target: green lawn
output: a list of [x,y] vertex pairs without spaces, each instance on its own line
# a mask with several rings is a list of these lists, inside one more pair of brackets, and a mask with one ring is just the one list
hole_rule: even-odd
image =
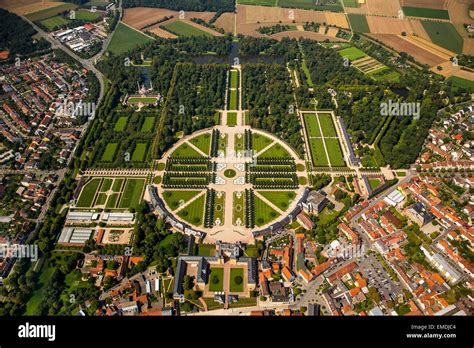
[[117,55],[127,52],[132,49],[150,42],[154,40],[138,31],[131,28],[120,22],[117,27],[108,47],[107,50]]
[[175,150],[171,155],[171,157],[203,157],[202,155],[195,150],[190,146],[188,144],[184,143]]
[[118,145],[117,143],[108,143],[102,155],[101,159],[102,161],[111,162],[114,158],[115,153]]
[[296,196],[296,193],[292,191],[256,191],[277,207],[281,209],[282,211],[286,211],[289,207],[290,206],[290,202],[294,200]]
[[318,113],[318,115],[322,130],[324,137],[336,137],[337,135],[331,115],[332,114],[326,113]]
[[374,178],[372,178],[368,180],[369,182],[369,184],[372,190],[373,190],[380,186],[381,182],[380,179]]
[[338,52],[342,57],[346,57],[347,58],[351,61],[353,61],[367,56],[367,54],[359,49],[355,47],[350,47],[338,51]]
[[227,126],[231,126],[232,127],[237,125],[237,113],[235,112],[228,112],[227,115]]
[[238,70],[231,70],[230,73],[230,88],[238,88],[239,86],[239,77]]
[[198,247],[198,255],[201,256],[215,256],[216,248],[214,244],[199,244]]
[[244,145],[245,147],[244,141],[245,139],[243,134],[240,134],[240,137],[238,137],[238,134],[235,134],[234,139],[234,149],[236,153],[244,151]]
[[356,32],[368,33],[370,32],[368,24],[365,15],[355,14],[347,14],[348,18],[350,22],[352,29]]
[[178,190],[167,190],[163,192],[163,197],[168,206],[170,207],[172,211],[173,211],[177,209],[182,205],[183,205],[203,191],[198,191],[192,190],[194,191]]
[[127,124],[128,118],[127,116],[122,116],[121,115],[115,124],[114,129],[115,132],[120,132],[124,131],[125,128]]
[[204,153],[209,156],[211,139],[211,134],[207,133],[205,133],[191,139],[190,142]]
[[253,151],[258,153],[259,152],[269,145],[273,143],[273,140],[265,136],[260,134],[252,133],[252,149]]
[[116,207],[118,201],[119,195],[119,193],[114,193],[110,195],[109,196],[107,200],[106,207],[108,209],[112,209]]
[[236,90],[230,90],[229,103],[228,110],[237,110],[238,108],[238,91]]
[[201,226],[203,223],[204,208],[205,204],[205,199],[206,195],[202,195],[178,212],[178,216],[184,220],[196,226]]
[[97,191],[103,179],[99,178],[93,178],[86,183],[82,189],[79,197],[76,204],[77,207],[83,207],[87,208],[91,207],[94,201],[94,198]]
[[321,137],[321,131],[318,122],[317,117],[315,113],[314,113],[309,114],[307,113],[303,115],[306,130],[309,137]]
[[148,132],[152,131],[155,121],[155,117],[151,117],[153,116],[149,117],[145,117],[144,123],[143,124],[141,128],[141,132]]
[[238,197],[236,192],[234,192],[233,195],[233,224],[237,226],[236,222],[240,219],[242,225],[244,225],[245,221],[244,217],[245,201],[245,194],[242,192],[240,197]]
[[146,152],[146,151],[148,147],[148,143],[136,143],[136,145],[132,155],[132,162],[143,162]]
[[310,139],[310,146],[311,154],[313,162],[313,165],[317,167],[325,167],[329,165],[324,147],[323,139],[319,138],[312,138],[314,139]]
[[203,36],[212,37],[213,35],[200,29],[193,26],[183,21],[176,21],[163,25],[165,29],[178,36],[183,36],[187,37],[196,36]]
[[218,218],[220,221],[222,226],[225,220],[225,213],[224,215],[225,209],[225,194],[223,191],[220,196],[216,193],[215,199],[214,210],[214,220],[215,222]]
[[97,197],[96,201],[94,205],[96,206],[99,205],[103,205],[105,204],[107,199],[107,195],[104,193],[99,193],[97,196]]
[[69,3],[65,3],[58,6],[46,9],[26,15],[25,17],[34,22],[36,21],[40,21],[45,19],[53,17],[61,13],[70,10],[75,9],[79,6],[74,4]]
[[100,191],[101,192],[105,192],[109,190],[111,188],[113,180],[112,178],[104,178],[104,179],[101,186]]
[[216,292],[224,291],[223,290],[223,280],[224,276],[223,274],[224,272],[222,267],[211,267],[210,269],[209,282],[209,291]]
[[343,167],[347,164],[345,164],[341,150],[338,139],[330,138],[325,138],[324,141],[325,141],[331,164],[332,167]]
[[112,188],[112,191],[118,193],[122,191],[122,187],[125,179],[123,178],[115,178],[114,181]]
[[272,146],[261,154],[260,153],[259,157],[264,158],[276,158],[274,157],[281,158],[287,158],[291,157],[291,156],[285,148],[281,145],[277,143]]
[[55,268],[50,266],[46,259],[41,267],[39,277],[37,283],[36,281],[37,289],[34,291],[32,296],[26,304],[26,315],[35,315],[39,314],[38,312],[40,304],[43,302],[44,297],[44,293],[46,290],[46,286],[50,280],[54,272]]
[[255,195],[254,198],[255,221],[256,226],[260,227],[261,226],[265,225],[270,222],[277,218],[279,215],[276,211],[267,204],[265,202]]
[[119,208],[138,208],[142,197],[143,191],[145,184],[145,179],[136,179],[128,178],[126,181],[121,198],[119,204]]
[[402,6],[403,11],[406,16],[420,17],[436,19],[444,19],[449,20],[449,13],[447,10],[441,9],[424,8],[418,7],[414,7]]
[[[230,281],[229,288],[230,292],[243,292],[244,290],[244,272],[243,268],[231,268],[230,273]],[[237,280],[239,278],[240,282]]]
[[444,48],[449,50],[461,54],[463,47],[463,39],[452,24],[446,22],[426,21],[422,21],[422,25],[427,32],[430,37],[432,42]]
[[41,21],[40,23],[48,29],[48,31],[51,31],[56,28],[55,27],[59,26],[66,25],[71,22],[70,20],[65,18],[61,16],[56,16]]
[[469,80],[454,76],[452,76],[450,77],[446,80],[450,82],[454,85],[460,87],[466,88],[470,90],[470,91],[474,91],[474,81]]

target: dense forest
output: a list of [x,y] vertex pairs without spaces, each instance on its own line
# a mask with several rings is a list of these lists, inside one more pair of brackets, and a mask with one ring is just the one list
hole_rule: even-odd
[[10,51],[10,57],[18,55],[26,55],[34,53],[36,51],[48,49],[50,46],[49,42],[43,39],[37,40],[33,40],[32,36],[36,34],[36,30],[25,21],[15,14],[0,8],[0,50],[6,50]]
[[244,66],[243,71],[243,108],[249,110],[249,120],[252,127],[263,129],[277,135],[290,144],[300,156],[303,154],[303,141],[300,131],[301,127],[294,102],[290,80],[288,71],[284,65],[274,64],[249,64]]
[[235,9],[235,1],[231,0],[201,0],[197,1],[181,0],[123,0],[123,8],[142,7],[146,7],[165,8],[178,11],[194,11],[225,12],[233,12]]

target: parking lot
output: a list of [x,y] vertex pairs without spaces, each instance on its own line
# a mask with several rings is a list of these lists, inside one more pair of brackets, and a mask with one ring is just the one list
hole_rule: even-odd
[[381,295],[382,300],[389,301],[395,301],[398,295],[401,290],[399,285],[395,284],[391,279],[389,275],[374,255],[368,255],[361,259],[360,266],[359,268],[364,278],[368,278],[368,287],[376,287]]

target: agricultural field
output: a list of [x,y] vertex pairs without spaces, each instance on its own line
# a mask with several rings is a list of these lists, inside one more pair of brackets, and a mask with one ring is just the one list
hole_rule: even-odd
[[205,199],[205,195],[202,195],[187,205],[186,205],[178,212],[178,216],[182,219],[193,225],[197,226],[201,226],[203,224],[204,214]]
[[407,16],[427,18],[449,20],[449,13],[447,10],[441,9],[425,8],[417,7],[413,7],[403,6],[402,8],[405,15]]
[[350,22],[352,28],[354,32],[369,33],[370,31],[369,26],[366,18],[364,15],[356,14],[348,14],[348,18]]
[[345,7],[355,8],[359,8],[360,6],[360,5],[357,0],[342,0]]
[[122,209],[137,208],[139,205],[144,192],[145,182],[145,178],[116,178],[112,177],[102,178],[94,177],[87,182],[82,189],[76,203],[76,208],[99,208],[104,207],[111,209]]
[[327,11],[342,12],[342,7],[339,0],[322,0],[318,1],[310,0],[278,0],[277,5],[281,7],[295,8],[308,9],[323,11]]
[[165,201],[168,206],[173,211],[181,207],[202,192],[198,190],[165,190],[162,195]]
[[469,80],[455,76],[452,76],[450,77],[446,80],[452,83],[452,84],[459,87],[468,88],[472,91],[474,91],[474,81]]
[[278,0],[237,0],[238,5],[239,4],[246,5],[267,6],[277,6],[278,2]]
[[203,36],[212,37],[213,35],[190,24],[186,22],[182,21],[173,21],[164,25],[163,24],[163,28],[176,35],[179,36],[189,37],[194,36]]
[[[107,50],[115,54],[121,54],[126,52],[136,47],[147,43],[152,41],[153,39],[135,30],[120,22],[117,27],[115,32],[109,44]],[[128,100],[132,103],[133,101]]]
[[444,48],[456,53],[462,53],[463,45],[463,39],[456,30],[454,26],[450,23],[445,22],[427,21],[422,21],[422,25],[428,34],[432,42]]
[[277,207],[283,211],[287,210],[291,204],[291,202],[295,199],[296,195],[293,191],[257,191],[257,193],[261,195],[276,206]]
[[64,3],[59,6],[57,6],[50,8],[44,9],[37,12],[31,13],[25,16],[29,19],[29,20],[33,22],[40,21],[53,17],[57,16],[58,14],[78,8],[78,6],[74,4],[68,3]]

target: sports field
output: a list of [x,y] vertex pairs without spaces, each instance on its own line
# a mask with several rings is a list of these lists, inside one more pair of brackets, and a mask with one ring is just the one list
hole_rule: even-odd
[[[153,41],[151,38],[145,35],[140,32],[129,27],[120,22],[117,27],[108,47],[107,50],[115,54],[121,54],[126,52],[136,47],[147,43]],[[129,101],[134,103],[131,99],[135,99],[130,97]]]
[[205,36],[210,37],[214,36],[209,33],[199,29],[183,21],[175,21],[162,26],[166,29],[172,33],[179,36],[191,37],[192,36]]
[[110,162],[114,159],[114,157],[118,144],[116,143],[108,143],[102,155],[101,160],[101,161]]
[[66,25],[71,21],[61,16],[56,16],[41,21],[40,23],[50,31],[51,31],[57,27],[64,25]]
[[277,218],[279,215],[276,211],[267,204],[265,202],[255,195],[254,198],[255,221],[256,226],[260,227],[261,226],[265,225]]
[[289,207],[296,196],[295,192],[291,191],[257,191],[257,192],[277,207],[283,211],[286,211]]
[[100,17],[100,13],[99,12],[81,11],[76,11],[75,14],[75,19],[79,20],[90,21],[94,21]]
[[232,127],[237,125],[237,113],[235,112],[228,112],[227,115],[227,126],[228,126]]
[[211,134],[207,133],[205,133],[191,139],[190,142],[208,156],[210,149],[211,138]]
[[178,212],[178,216],[189,223],[196,226],[201,226],[203,223],[204,208],[205,204],[205,199],[206,195],[202,195],[183,208]]
[[348,16],[352,29],[356,32],[369,33],[370,31],[367,20],[365,16],[366,15],[354,14],[350,14],[346,15]]
[[171,210],[174,211],[185,204],[200,193],[203,191],[196,190],[165,190],[162,195],[166,203]]
[[129,117],[124,116],[122,116],[121,115],[115,124],[114,129],[115,132],[122,132],[125,128],[127,124],[128,118]]
[[452,24],[446,22],[426,21],[422,21],[422,25],[428,34],[432,42],[444,48],[457,53],[461,53],[463,48],[463,39]]
[[424,8],[418,7],[413,7],[403,6],[402,8],[404,13],[406,16],[419,17],[437,19],[442,19],[449,20],[449,13],[447,10],[441,9]]

